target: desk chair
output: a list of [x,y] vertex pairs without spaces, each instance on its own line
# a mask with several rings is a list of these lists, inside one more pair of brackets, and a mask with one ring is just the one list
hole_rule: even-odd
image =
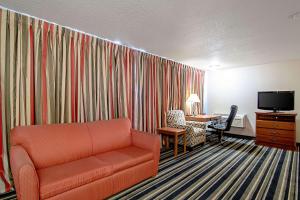
[[209,126],[207,127],[212,129],[218,134],[219,142],[222,142],[222,138],[225,131],[229,131],[231,127],[233,121],[236,115],[238,108],[238,106],[232,104],[231,109],[229,116],[225,122],[220,121],[216,122],[212,122],[214,123],[207,125]]

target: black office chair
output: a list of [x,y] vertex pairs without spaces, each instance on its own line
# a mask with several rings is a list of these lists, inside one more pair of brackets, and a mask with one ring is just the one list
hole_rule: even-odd
[[208,128],[214,129],[215,131],[218,135],[219,141],[222,142],[222,138],[225,131],[229,131],[231,127],[233,121],[236,115],[238,108],[238,106],[232,104],[231,109],[229,116],[225,122],[220,121],[218,122],[213,122],[212,124],[208,125]]

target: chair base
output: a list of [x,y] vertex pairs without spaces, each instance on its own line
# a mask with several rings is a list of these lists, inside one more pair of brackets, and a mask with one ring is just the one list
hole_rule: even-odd
[[187,149],[187,151],[193,151],[194,147],[192,147],[188,146]]
[[218,140],[221,144],[223,137],[224,131],[222,130],[214,130],[216,131],[211,131],[210,130],[211,134],[216,134],[218,138]]

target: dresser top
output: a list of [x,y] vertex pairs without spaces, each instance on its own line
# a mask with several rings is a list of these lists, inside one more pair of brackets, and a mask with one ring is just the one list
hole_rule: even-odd
[[258,115],[262,115],[275,116],[295,116],[298,114],[295,112],[255,112],[257,116]]

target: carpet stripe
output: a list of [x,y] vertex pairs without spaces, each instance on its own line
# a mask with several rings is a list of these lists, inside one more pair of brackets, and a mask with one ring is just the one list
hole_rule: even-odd
[[[259,180],[256,176],[257,176],[257,172],[260,172],[262,169],[263,163],[265,162],[269,155],[271,151],[272,150],[268,149],[263,148],[264,152],[262,156],[258,159],[256,164],[255,165],[252,169],[252,170],[248,175],[244,176],[245,178],[240,186],[239,186],[235,189],[236,188],[232,186],[230,189],[231,190],[235,190],[229,193],[231,194],[227,194],[229,195],[233,198],[231,199],[239,199],[244,193],[249,195],[250,193],[251,195],[251,191],[255,189],[254,185],[255,186]],[[249,187],[249,185],[251,185],[254,187]]]
[[298,186],[295,187],[296,189],[295,193],[296,199],[300,199],[300,197],[298,193],[300,189],[300,178],[299,180],[300,172],[299,167],[300,153],[299,154],[300,148],[299,150],[300,146],[298,149],[297,163],[297,167],[295,172],[296,176],[295,174],[296,178],[296,182]]
[[201,194],[199,188],[196,194],[195,192],[191,197],[194,198],[198,196],[199,196],[199,199],[205,199],[210,198],[217,199],[219,195],[224,196],[219,194],[224,190],[225,190],[228,184],[232,184],[232,183],[236,176],[238,176],[242,169],[244,171],[247,163],[249,166],[249,162],[251,162],[251,159],[246,159],[249,153],[250,154],[256,154],[262,149],[254,147],[253,145],[250,149],[240,154],[240,158],[237,160],[233,162],[229,163],[231,165],[224,167],[229,169],[225,171],[221,171],[220,175],[221,175],[217,180],[211,179],[211,186],[207,189],[206,189],[205,193]]
[[[173,171],[173,167],[176,166],[177,169],[177,171],[180,166],[180,165],[184,165],[187,161],[187,163],[191,163],[194,162],[192,157],[195,153],[194,151],[192,152],[188,152],[187,155],[180,155],[175,159],[174,160],[171,154],[170,157],[171,155],[170,159],[171,159],[173,164],[172,164],[170,168],[164,168],[167,170],[165,170],[160,167],[159,168],[160,179],[155,179],[152,183],[151,181],[151,185],[157,185],[159,180],[160,181],[161,181],[165,178],[163,177],[166,173],[168,176],[172,175],[168,172],[172,171],[171,172]],[[120,193],[116,196],[114,197],[117,199],[122,198],[120,197],[124,196],[137,188],[140,188],[140,190],[144,190],[142,186],[146,185],[147,189],[150,185],[143,184],[144,182],[148,182],[147,180],[139,184],[138,184],[129,189],[124,192]],[[204,150],[204,155],[200,156],[202,157],[206,155],[208,157],[209,157],[211,152],[206,151],[206,153]],[[186,161],[182,163],[180,162],[182,156]],[[166,152],[164,152],[163,151],[162,156],[165,154],[169,154],[170,151]],[[187,157],[189,157],[189,160],[186,160],[186,156]],[[179,166],[174,165],[178,162]],[[210,153],[207,155],[205,154]],[[178,161],[176,160],[179,159]],[[149,178],[148,180],[150,181]]]
[[295,154],[293,153],[292,152],[289,166],[288,178],[287,179],[286,185],[287,183],[287,187],[285,191],[289,191],[290,192],[285,192],[284,199],[286,200],[291,199],[294,194],[293,190],[294,186],[292,185],[293,183],[292,175],[294,171],[295,167],[294,166],[295,160],[294,162],[295,158]]
[[216,190],[212,195],[213,197],[217,199],[221,199],[224,198],[226,192],[226,194],[228,199],[230,195],[231,196],[234,191],[231,190],[232,188],[239,189],[239,186],[241,186],[243,182],[243,179],[240,179],[239,177],[249,173],[258,162],[260,160],[255,160],[256,156],[259,156],[265,153],[265,151],[262,147],[258,147],[255,152],[251,155],[250,154],[250,158],[245,160],[245,161],[242,165],[238,166],[237,170],[233,173],[231,173],[230,178],[223,183],[221,188],[220,190]]
[[[214,169],[213,173],[207,174],[207,178],[200,181],[195,180],[194,188],[190,188],[185,192],[191,194],[187,196],[186,194],[182,197],[192,198],[192,199],[197,197],[198,195],[199,199],[208,199],[212,192],[213,191],[217,190],[220,185],[221,185],[222,181],[221,179],[225,176],[229,176],[234,169],[236,165],[240,163],[244,158],[244,154],[245,154],[252,151],[253,147],[249,145],[244,145],[245,149],[240,149],[241,153],[238,151],[233,154],[228,158],[227,158],[225,162],[220,163],[218,167]],[[212,177],[214,178],[209,178]]]
[[285,158],[286,154],[286,151],[282,151],[281,153],[278,161],[275,168],[274,167],[273,175],[271,177],[268,187],[268,192],[265,192],[264,196],[264,200],[265,198],[269,199],[273,199],[277,190],[278,182],[280,176],[282,172],[282,168],[283,162]]
[[[231,154],[234,151],[226,149],[225,148],[225,152],[219,152],[203,161],[198,163],[198,167],[197,165],[192,168],[189,169],[189,171],[194,173],[188,173],[186,168],[183,170],[181,175],[177,179],[173,179],[171,182],[159,187],[159,189],[154,192],[152,191],[150,195],[149,194],[149,199],[155,198],[160,199],[162,195],[161,191],[164,189],[167,190],[163,194],[170,193],[170,191],[173,191],[169,197],[169,198],[173,199],[173,196],[176,196],[181,192],[186,189],[191,182],[191,181],[196,182],[195,178],[199,178],[210,172],[213,168],[226,159],[227,155]],[[244,145],[239,145],[238,144],[237,149],[241,148]],[[203,171],[203,173],[199,174],[198,173],[199,170]],[[214,159],[216,157],[220,158],[218,160]],[[165,199],[168,199],[168,196],[166,196]],[[154,194],[159,194],[157,195]]]
[[287,185],[288,187],[287,180],[288,174],[290,161],[291,157],[292,154],[287,154],[283,163],[281,174],[278,181],[279,182],[283,184],[277,185],[277,189],[275,195],[277,197],[279,197],[279,199],[284,199],[284,194],[283,196],[285,189],[286,191]]
[[299,152],[285,151],[278,149],[260,146],[256,146],[254,141],[226,137],[225,145],[211,144],[207,144],[184,155],[181,155],[174,159],[171,151],[164,152],[161,156],[160,169],[157,177],[144,181],[145,184],[139,184],[131,188],[116,195],[109,199],[275,199],[282,198],[293,199],[298,199],[297,193],[299,189],[299,178],[297,177],[299,173]]
[[[216,157],[218,155],[214,152],[209,151],[205,152],[205,157],[203,157],[203,155],[200,156],[193,151],[194,152],[190,152],[186,155],[185,154],[186,160],[183,162],[179,162],[179,165],[175,165],[176,163],[169,169],[160,172],[159,177],[155,178],[151,185],[146,186],[146,188],[141,187],[138,192],[137,190],[134,197],[138,198],[138,195],[144,195],[139,193],[143,192],[147,194],[148,190],[153,192],[152,190],[166,182],[170,180],[175,180],[174,177],[179,174],[179,175],[183,173],[186,169],[188,167],[194,166],[198,164],[199,162],[203,161],[207,162],[208,158],[212,157],[212,154],[215,154]],[[233,148],[233,145],[238,145],[235,143],[228,143],[225,145],[231,145]],[[121,198],[121,194],[115,197],[117,199]],[[190,157],[189,154],[190,153],[193,153],[194,155]],[[179,158],[173,159],[173,158],[171,159],[176,160]],[[225,149],[222,150],[225,151]],[[128,198],[128,196],[125,197]]]
[[[191,161],[191,159],[187,159],[187,163],[186,161],[182,166],[178,168],[174,168],[171,173],[167,174],[168,176],[167,178],[162,181],[152,185],[153,186],[147,189],[148,190],[143,190],[137,195],[131,196],[134,198],[139,198],[151,190],[151,194],[146,198],[155,198],[155,195],[159,193],[164,188],[166,188],[170,186],[168,185],[173,185],[182,179],[186,179],[186,176],[190,174],[185,173],[187,168],[191,168],[189,169],[192,170],[196,167],[200,167],[204,165],[209,162],[209,158],[213,158],[216,157],[223,152],[226,152],[227,149],[222,149],[222,151],[215,153],[213,154],[215,155],[209,154],[207,157],[203,158],[198,156],[194,157],[193,156]],[[239,145],[235,143],[232,143],[231,146],[233,147],[237,145]]]
[[[274,192],[276,188],[276,183],[272,181],[274,180],[272,179],[275,175],[277,179],[278,174],[276,172],[276,168],[278,167],[278,163],[279,163],[282,157],[282,150],[279,150],[275,153],[272,164],[271,163],[270,167],[266,173],[266,178],[263,183],[263,185],[260,190],[258,196],[265,199],[266,197],[267,196],[272,199],[274,195]],[[270,186],[273,185],[273,187]],[[268,193],[265,192],[268,191]]]
[[259,184],[257,186],[256,190],[253,195],[252,198],[264,199],[263,198],[263,194],[265,194],[265,191],[268,185],[272,174],[271,174],[273,169],[276,164],[277,161],[279,157],[278,156],[278,150],[273,150],[274,152],[270,158],[268,165],[267,164],[263,171],[262,176],[256,178],[260,180]]

